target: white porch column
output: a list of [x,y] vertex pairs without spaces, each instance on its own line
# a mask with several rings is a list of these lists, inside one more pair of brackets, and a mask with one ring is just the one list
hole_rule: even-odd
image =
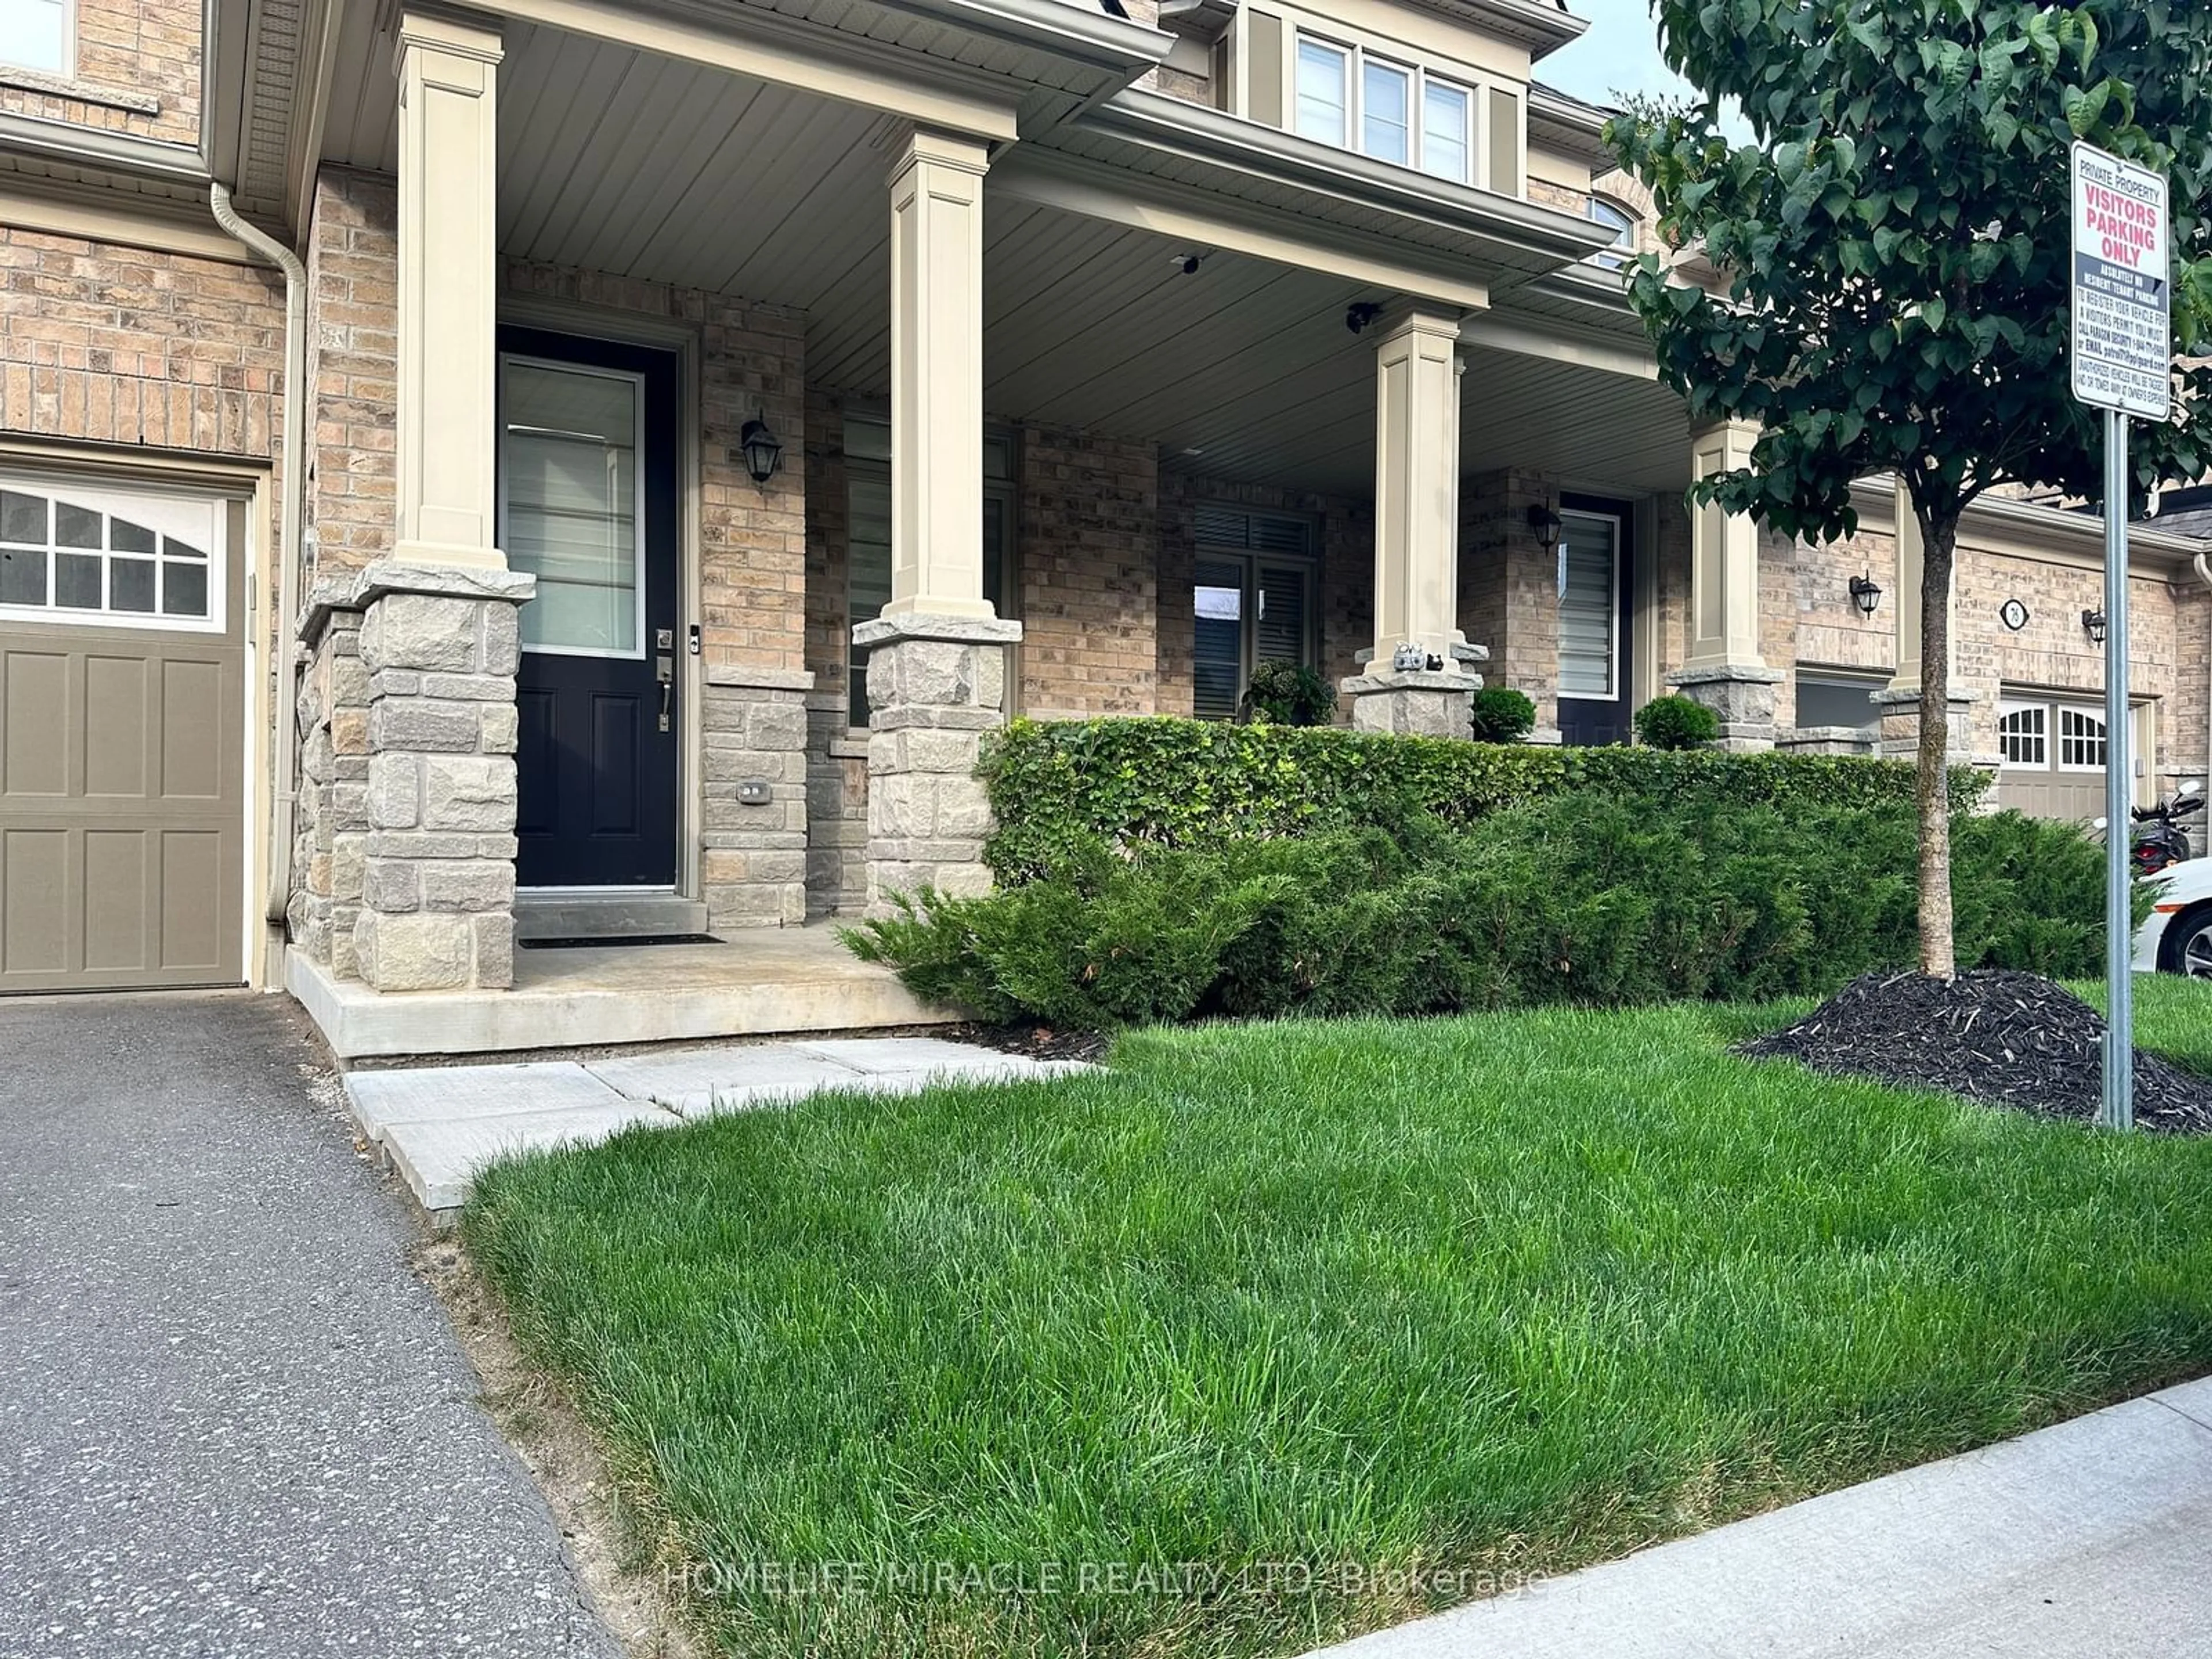
[[[1924,544],[1908,488],[1901,478],[1893,484],[1895,538],[1897,547],[1895,672],[1886,688],[1871,695],[1881,714],[1881,753],[1891,758],[1917,758],[1922,682],[1922,633],[1923,615]],[[1960,688],[1954,672],[1948,695],[1950,744],[1954,764],[1964,764],[1970,759],[1973,738],[1971,718],[1973,696]],[[1943,597],[1954,653],[1957,648],[1955,574]]]
[[892,596],[878,619],[855,619],[854,643],[869,650],[869,888],[872,908],[881,911],[896,895],[927,888],[957,893],[987,891],[993,878],[981,851],[993,824],[985,789],[975,775],[983,732],[1002,723],[1006,696],[1006,647],[1020,638],[1019,623],[999,619],[982,584],[982,188],[988,154],[975,140],[913,128],[897,141],[890,169],[892,405]]
[[399,82],[398,460],[398,514],[395,556],[404,562],[501,568],[505,559],[495,544],[495,87],[502,47],[498,30],[440,13],[402,12],[395,65]]
[[1375,641],[1366,673],[1343,683],[1353,700],[1353,724],[1362,729],[1462,737],[1468,735],[1468,698],[1482,682],[1468,668],[1487,654],[1468,642],[1456,624],[1460,398],[1457,312],[1415,303],[1399,307],[1382,320],[1377,344]]
[[[1764,662],[1759,640],[1758,528],[1753,520],[1710,504],[1692,510],[1691,642],[1685,666],[1666,676],[1669,685],[1714,709],[1721,721],[1720,747],[1732,751],[1770,749],[1775,737],[1774,688],[1784,677]],[[1747,466],[1760,430],[1755,423],[1731,420],[1701,429],[1692,438],[1692,477],[1698,480]]]
[[398,80],[397,521],[392,554],[357,573],[344,606],[360,613],[356,650],[367,681],[367,807],[359,908],[353,923],[354,966],[368,987],[384,992],[505,988],[513,983],[517,801],[515,677],[520,665],[520,611],[536,589],[532,574],[509,571],[495,541],[495,76],[502,46],[496,27],[442,13],[402,10],[394,69]]
[[892,291],[892,594],[885,617],[920,615],[990,619],[996,611],[982,591],[982,190],[988,155],[975,140],[912,129],[899,143],[890,172]]

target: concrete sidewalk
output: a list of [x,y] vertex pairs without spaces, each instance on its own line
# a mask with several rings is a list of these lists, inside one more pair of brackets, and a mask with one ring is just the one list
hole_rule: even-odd
[[418,1230],[354,1152],[305,1023],[286,1000],[231,994],[0,1001],[0,1656],[224,1656],[292,1659],[421,1654],[616,1659],[620,1650],[586,1596],[544,1499],[478,1401],[479,1384],[442,1310],[405,1261]]
[[667,1127],[720,1113],[793,1103],[828,1090],[863,1090],[874,1094],[909,1094],[938,1082],[1018,1082],[1091,1070],[1080,1062],[1048,1061],[931,1036],[881,1036],[720,1044],[574,1060],[416,1067],[352,1073],[344,1084],[355,1120],[434,1221],[450,1222],[467,1201],[477,1170],[503,1152],[596,1143],[632,1127]]
[[1805,1502],[1557,1580],[1324,1650],[1331,1659],[2198,1659],[2212,1651],[2212,1379],[2144,1398],[1999,1445]]

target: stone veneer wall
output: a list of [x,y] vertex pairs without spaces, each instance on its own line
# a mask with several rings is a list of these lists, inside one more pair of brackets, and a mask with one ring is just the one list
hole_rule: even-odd
[[808,696],[806,902],[809,915],[859,914],[867,903],[867,740],[865,732],[855,736],[849,717],[849,622],[846,586],[848,493],[842,442],[843,402],[835,392],[810,386],[805,405],[806,556],[806,662],[814,677],[814,690]]
[[341,979],[359,979],[354,934],[361,899],[369,824],[368,810],[369,676],[359,656],[360,612],[349,610],[334,614],[313,641],[313,655],[299,690],[295,714],[301,730],[301,781],[295,822],[294,890],[288,909],[290,938],[313,960]]
[[203,15],[196,0],[74,0],[75,74],[67,78],[0,67],[0,112],[182,143],[195,143],[199,137]]

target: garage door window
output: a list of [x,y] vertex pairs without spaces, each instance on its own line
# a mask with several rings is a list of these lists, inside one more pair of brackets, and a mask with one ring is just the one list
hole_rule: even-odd
[[2048,706],[2038,705],[2005,705],[2001,710],[1999,726],[2000,753],[2005,767],[2048,768]]
[[0,613],[39,621],[218,631],[222,628],[223,513],[214,500],[103,491],[0,477]]
[[2106,763],[2105,722],[2101,717],[2081,709],[2063,707],[2057,710],[2059,738],[2059,768],[2069,771],[2103,771]]

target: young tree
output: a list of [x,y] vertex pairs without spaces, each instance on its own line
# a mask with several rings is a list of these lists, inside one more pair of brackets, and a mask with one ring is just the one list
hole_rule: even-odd
[[[1652,0],[1666,61],[1704,94],[1701,100],[1636,100],[1607,130],[1620,162],[1651,190],[1667,244],[1698,246],[1728,285],[1719,296],[1670,279],[1659,258],[1646,254],[1630,275],[1629,295],[1655,343],[1661,373],[1700,418],[1737,417],[1762,427],[1748,467],[1701,481],[1692,497],[1820,543],[1852,533],[1851,482],[1886,471],[1903,478],[1924,546],[1917,794],[1921,969],[1936,977],[1954,975],[1948,819],[1948,597],[1960,514],[1981,495],[2007,484],[2049,485],[2090,500],[2102,495],[2102,415],[2077,407],[2069,393],[2069,143],[2081,137],[2171,178],[2177,331],[2185,350],[2203,340],[2212,296],[2212,6],[2179,0]],[[2212,368],[2179,369],[2171,421],[2133,427],[2133,472],[2138,487],[2203,475],[2212,441],[2205,415]],[[1721,100],[1736,100],[1756,142],[1736,146],[1720,130]]]

